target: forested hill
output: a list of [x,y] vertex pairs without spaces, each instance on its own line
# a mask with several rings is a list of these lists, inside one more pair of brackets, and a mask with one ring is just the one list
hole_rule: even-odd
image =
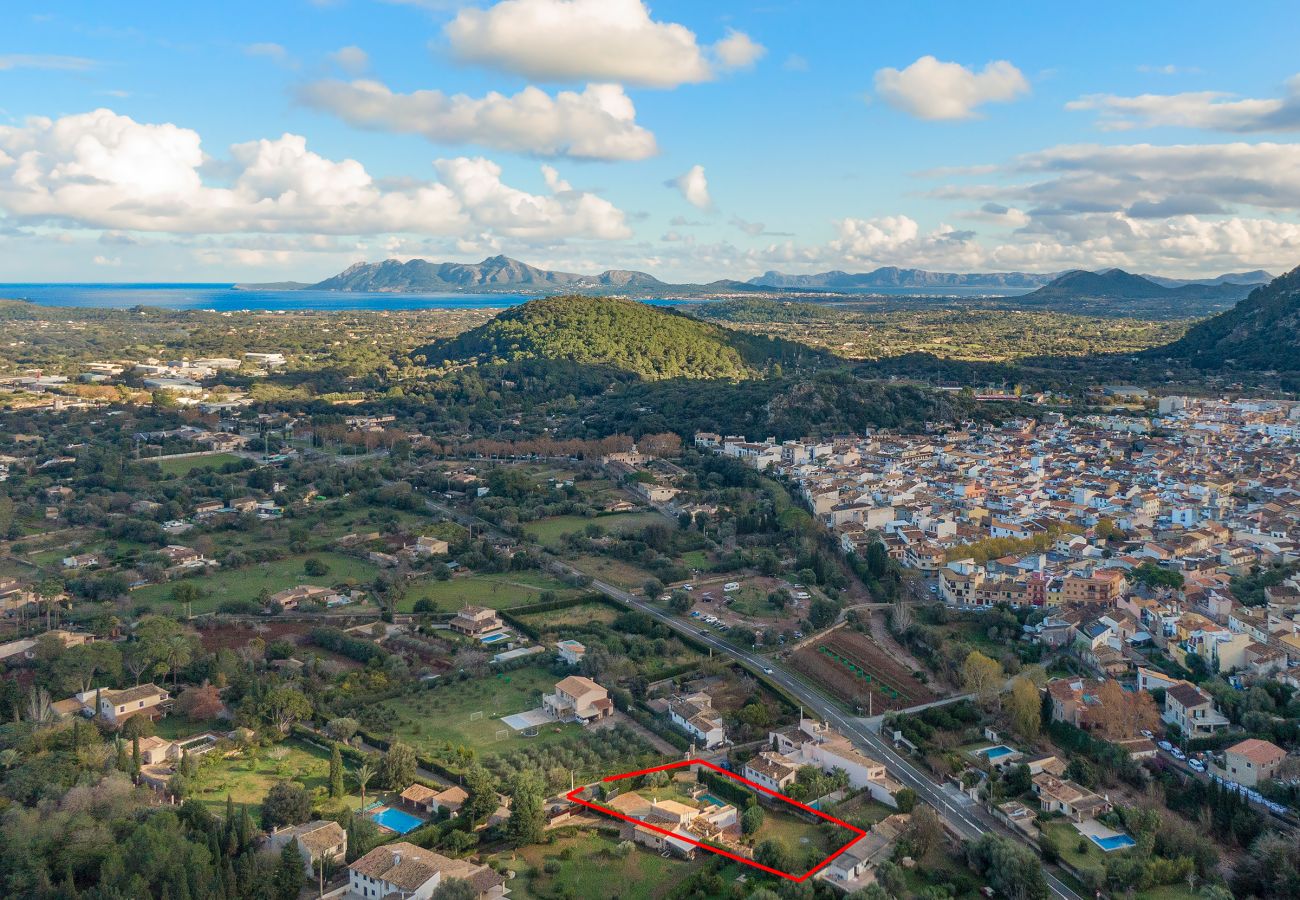
[[1244,369],[1300,372],[1300,266],[1290,272],[1255,290],[1233,308],[1196,325],[1175,343],[1148,351],[1154,356],[1184,359],[1201,368],[1234,367]]
[[539,359],[608,367],[649,380],[677,378],[708,379],[742,379],[760,376],[784,368],[817,365],[834,359],[829,355],[794,342],[737,332],[671,311],[628,300],[579,296],[563,296],[538,299],[505,311],[491,321],[454,338],[436,342],[419,351],[432,365],[444,361],[489,363]]
[[1029,309],[1040,308],[1058,311],[1103,316],[1136,316],[1146,318],[1183,318],[1219,312],[1245,297],[1253,287],[1249,284],[1223,283],[1208,284],[1190,283],[1175,287],[1165,287],[1146,278],[1117,269],[1102,272],[1074,271],[1064,274],[1043,287],[1013,299],[1017,307]]

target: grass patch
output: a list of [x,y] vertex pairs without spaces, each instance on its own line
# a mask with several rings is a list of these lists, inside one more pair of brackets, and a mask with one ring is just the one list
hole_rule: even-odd
[[[501,858],[517,875],[507,884],[514,900],[539,900],[564,897],[599,897],[616,896],[622,900],[657,900],[670,896],[678,884],[701,863],[662,857],[643,848],[637,848],[622,858],[613,852],[619,840],[613,835],[580,832],[557,838],[548,844],[528,846]],[[546,873],[543,868],[549,859],[556,872]]]
[[[327,751],[307,743],[291,739],[277,745],[255,748],[245,755],[237,751],[235,756],[222,757],[217,749],[200,758],[199,770],[191,782],[191,797],[204,804],[212,812],[223,816],[227,793],[238,804],[247,803],[256,821],[258,807],[273,784],[281,780],[291,780],[301,783],[321,801],[327,798],[328,787],[329,755]],[[343,800],[354,809],[360,806],[360,796],[348,795]],[[345,771],[351,768],[345,757],[344,764]]]
[[[223,602],[229,600],[255,600],[263,589],[273,593],[300,584],[327,586],[350,582],[360,585],[373,580],[378,570],[374,563],[332,552],[299,555],[231,570],[217,569],[210,574],[185,580],[197,586],[204,595],[192,605],[194,615],[213,611]],[[179,611],[169,598],[176,582],[142,587],[132,593],[133,601],[152,605],[157,611]],[[303,570],[304,562],[309,557],[316,557],[330,568],[325,576],[306,576]]]
[[215,469],[220,468],[228,463],[239,462],[241,457],[225,452],[217,452],[178,459],[164,459],[160,461],[145,458],[138,461],[141,465],[151,463],[157,465],[165,475],[185,476],[193,470]]
[[544,632],[553,632],[565,627],[599,624],[608,625],[614,622],[622,612],[602,603],[584,603],[576,606],[533,614],[523,617],[526,622]]
[[416,601],[428,598],[436,604],[439,611],[452,612],[467,604],[477,605],[497,609],[506,609],[538,602],[543,592],[551,591],[558,599],[576,595],[577,591],[548,576],[529,572],[475,575],[442,581],[427,579],[412,584],[398,605],[398,611],[412,612]]
[[[467,746],[482,752],[502,753],[519,748],[559,742],[571,738],[581,730],[579,725],[553,723],[542,726],[536,737],[523,737],[499,721],[499,717],[541,707],[541,694],[553,690],[559,678],[543,667],[526,667],[521,669],[439,687],[386,701],[380,705],[391,723],[390,736],[419,748],[433,749],[449,741],[453,746]],[[471,720],[470,714],[482,712],[482,718]],[[505,737],[497,737],[500,730],[507,731]]]
[[608,533],[624,533],[642,528],[648,525],[667,523],[666,519],[654,512],[641,513],[620,513],[590,518],[578,516],[558,516],[541,519],[528,523],[524,527],[525,533],[533,537],[547,547],[559,546],[565,535],[583,531],[588,525],[595,524]]
[[581,571],[594,577],[630,591],[639,592],[647,580],[654,577],[650,572],[620,560],[592,555],[578,557],[572,561],[573,565]]

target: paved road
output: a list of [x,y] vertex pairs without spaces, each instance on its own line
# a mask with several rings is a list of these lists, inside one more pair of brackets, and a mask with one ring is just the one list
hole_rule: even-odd
[[[890,775],[933,807],[955,832],[970,840],[989,830],[1016,839],[1009,830],[1002,827],[980,808],[963,806],[953,795],[945,791],[918,768],[894,750],[891,743],[868,729],[865,720],[843,714],[837,706],[787,671],[778,663],[737,647],[711,633],[667,613],[643,599],[607,582],[593,578],[591,586],[605,595],[640,611],[680,633],[688,634],[720,653],[731,657],[776,683],[818,717],[833,724],[838,730],[870,755],[884,763]],[[473,524],[480,531],[502,537],[506,536],[489,523],[431,500],[426,505],[467,526]],[[1049,871],[1043,870],[1052,894],[1066,900],[1084,899]],[[550,560],[554,567],[575,575],[587,575],[563,560]]]

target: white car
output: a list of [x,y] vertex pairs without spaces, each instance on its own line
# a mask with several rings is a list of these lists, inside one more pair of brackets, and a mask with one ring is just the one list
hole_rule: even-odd
[[690,584],[686,584],[682,586],[682,590],[687,592],[691,592],[694,590],[694,586]]
[[1159,749],[1170,752],[1174,749],[1172,744],[1166,740],[1161,740],[1158,744]]
[[1186,757],[1182,750],[1176,747],[1169,751],[1174,758],[1180,761],[1186,760]]
[[1189,760],[1189,765],[1193,770],[1201,773],[1205,772],[1206,767],[1204,763],[1196,759]]
[[796,599],[805,600],[810,599],[810,594],[805,591],[800,591],[795,594]]
[[1148,739],[1153,739],[1154,737],[1153,732],[1146,730],[1141,730],[1140,733],[1142,736]]
[[764,668],[763,670],[764,674],[769,675],[769,676],[774,674],[774,673],[773,669],[769,668]]

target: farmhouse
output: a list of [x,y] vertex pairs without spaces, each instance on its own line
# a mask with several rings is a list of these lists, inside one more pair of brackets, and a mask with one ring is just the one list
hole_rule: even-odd
[[315,866],[320,859],[339,863],[345,858],[347,850],[347,834],[338,823],[328,820],[316,820],[299,825],[281,828],[269,834],[267,845],[269,849],[277,852],[296,838],[306,874],[312,877],[316,875]]
[[452,631],[474,638],[480,638],[503,627],[503,623],[495,610],[476,606],[464,606],[448,624]]
[[1262,781],[1276,777],[1277,770],[1286,757],[1286,751],[1268,741],[1257,739],[1247,739],[1225,749],[1224,756],[1223,777],[1240,785],[1253,788]]
[[679,728],[692,736],[708,750],[727,742],[723,720],[712,707],[711,697],[707,693],[699,692],[688,696],[676,696],[669,699],[668,708],[670,719]]
[[311,585],[299,585],[273,594],[267,600],[268,607],[278,604],[285,611],[297,610],[303,603],[314,602],[328,605],[342,595],[330,588]]
[[565,678],[556,684],[554,693],[543,695],[543,708],[548,716],[561,721],[578,721],[584,724],[608,717],[613,714],[613,705],[605,688],[588,678],[574,675]]
[[378,847],[348,865],[349,879],[347,896],[367,900],[395,897],[405,900],[428,900],[441,884],[452,879],[468,881],[478,900],[495,900],[506,897],[505,878],[488,867],[465,860],[454,860],[404,841]]
[[169,692],[152,684],[145,684],[121,690],[92,690],[78,694],[76,699],[86,708],[94,709],[98,694],[98,715],[110,723],[119,724],[134,716],[143,715],[156,720],[166,715],[172,704]]

